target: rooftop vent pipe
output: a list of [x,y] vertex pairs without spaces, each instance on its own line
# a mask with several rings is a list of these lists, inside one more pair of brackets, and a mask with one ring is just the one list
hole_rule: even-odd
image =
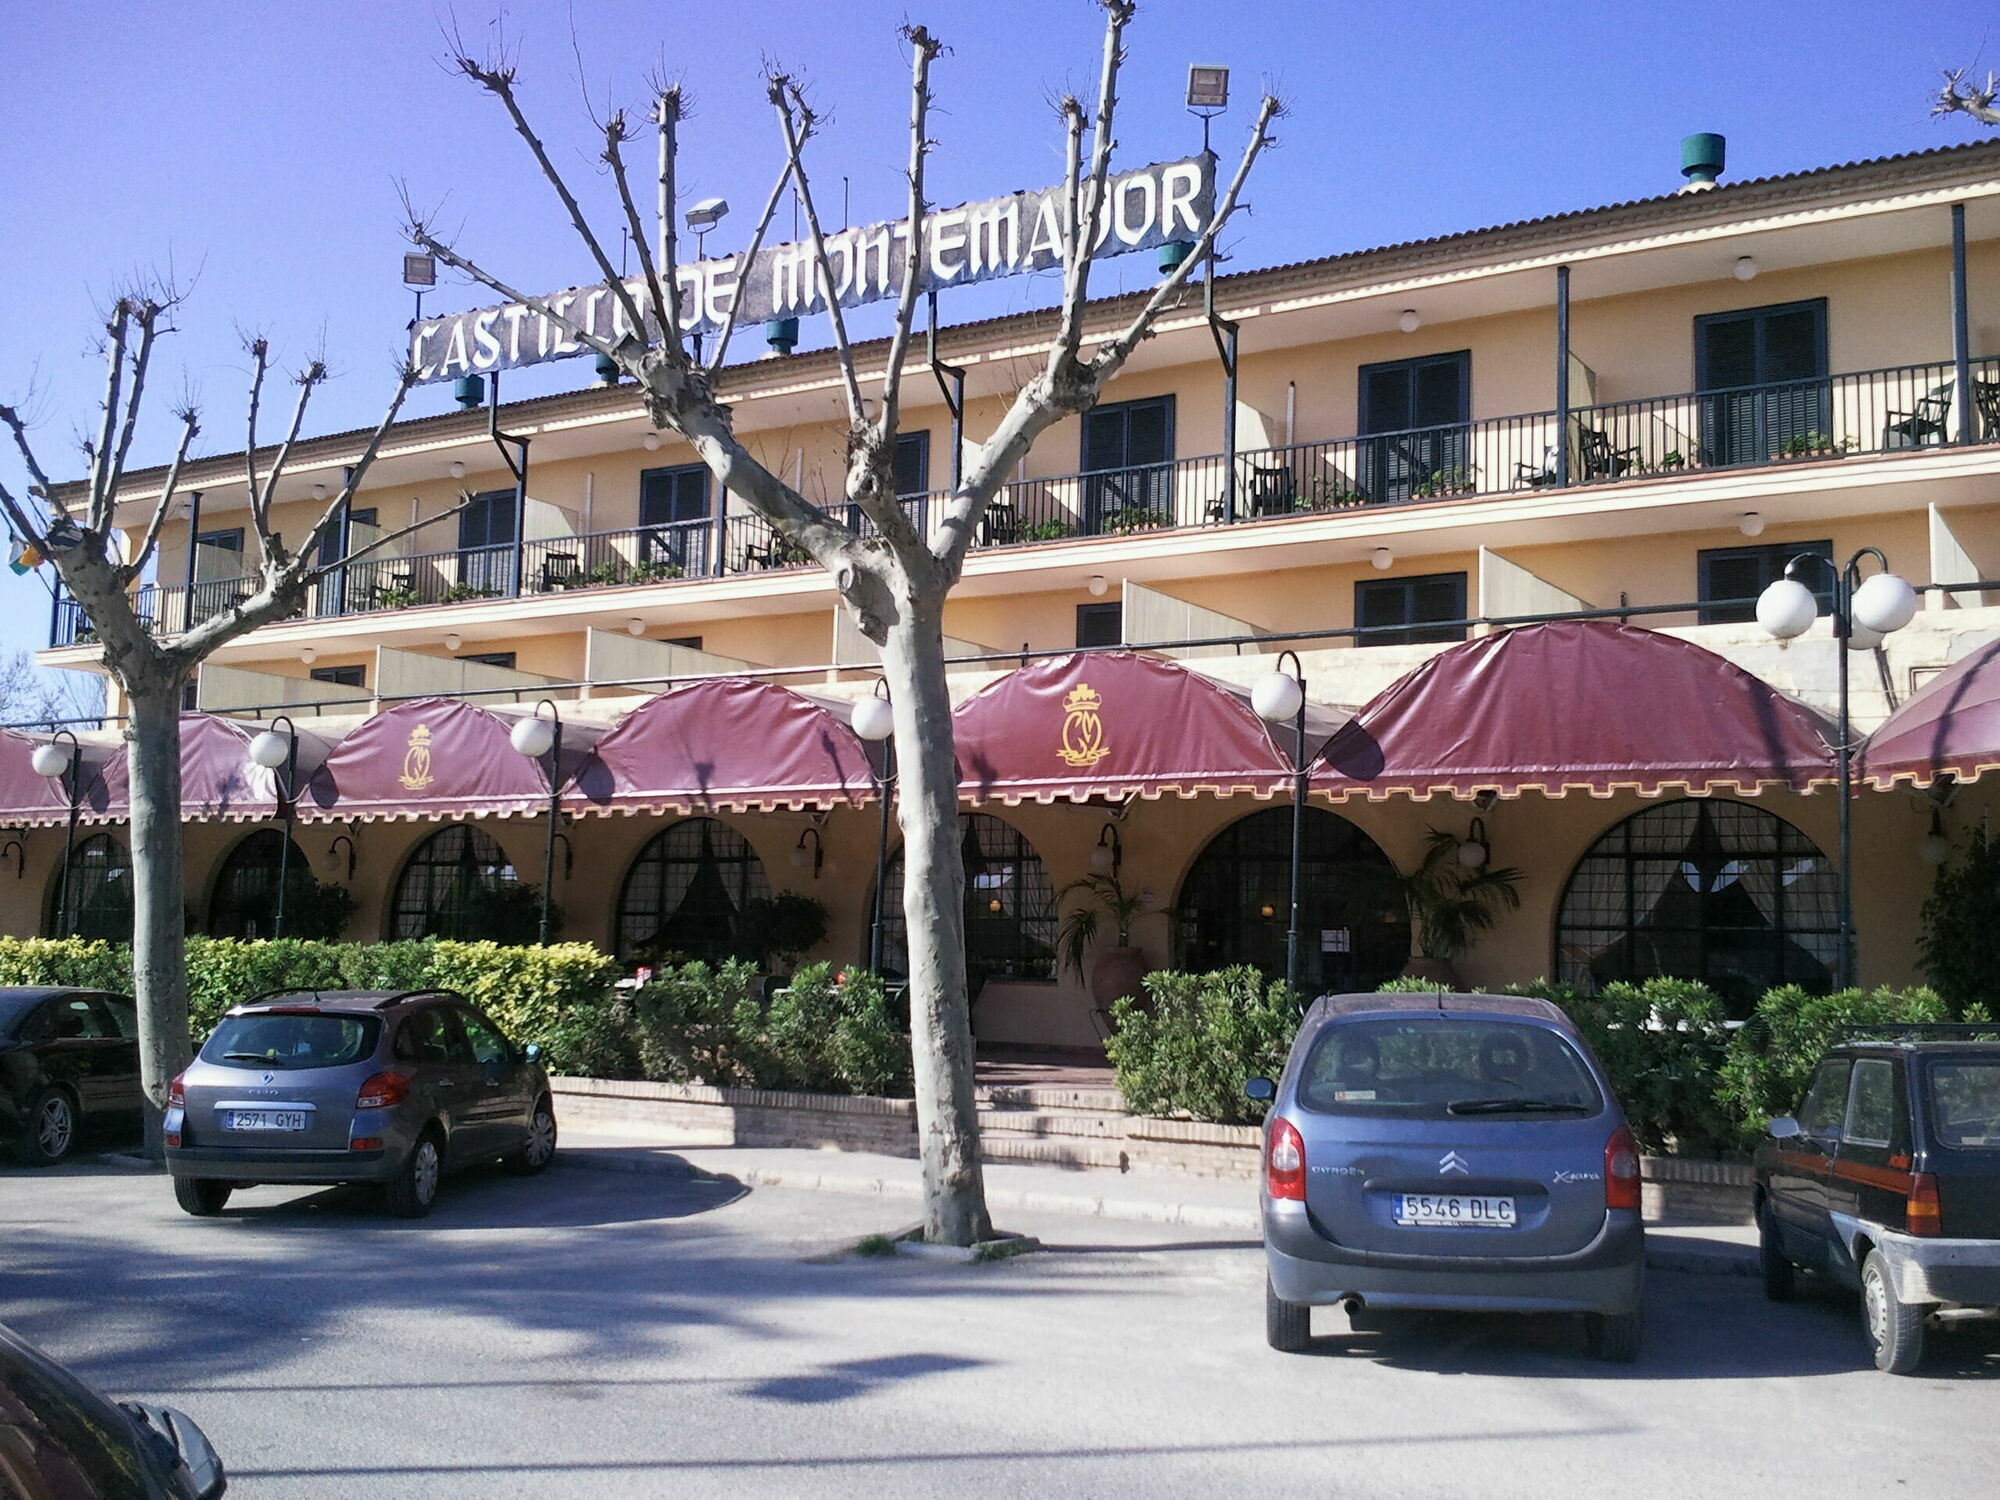
[[1725,164],[1726,137],[1718,133],[1703,132],[1686,135],[1681,142],[1681,171],[1687,181],[1679,191],[1695,191],[1714,187]]

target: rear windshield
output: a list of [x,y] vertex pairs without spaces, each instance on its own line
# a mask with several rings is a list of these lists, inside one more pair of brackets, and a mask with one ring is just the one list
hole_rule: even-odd
[[1343,1021],[1324,1028],[1304,1063],[1298,1087],[1299,1102],[1309,1110],[1331,1114],[1433,1119],[1480,1116],[1578,1118],[1599,1113],[1603,1101],[1589,1070],[1573,1046],[1556,1032],[1534,1025],[1434,1016]]
[[1929,1070],[1933,1133],[1939,1144],[1947,1148],[2000,1151],[2000,1060],[1934,1062]]
[[201,1050],[201,1061],[229,1067],[298,1069],[336,1067],[359,1061],[373,1052],[381,1023],[376,1018],[346,1015],[263,1014],[225,1017]]
[[39,1005],[43,997],[37,994],[32,996],[0,994],[0,1037],[12,1036],[19,1021]]

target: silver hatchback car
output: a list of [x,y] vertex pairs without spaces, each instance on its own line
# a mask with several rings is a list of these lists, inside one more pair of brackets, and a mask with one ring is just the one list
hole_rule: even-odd
[[516,1048],[484,1013],[454,991],[290,991],[264,995],[228,1011],[191,1065],[171,1083],[164,1125],[165,1151],[179,1205],[192,1215],[219,1214],[235,1186],[380,1183],[392,1212],[408,1218],[429,1213],[445,1169],[498,1160],[524,1172],[540,1172],[554,1156],[557,1132],[550,1091],[538,1047]]
[[1558,1007],[1537,999],[1480,995],[1386,993],[1321,997],[1302,1019],[1282,1080],[1250,1079],[1248,1096],[1269,1101],[1262,1210],[1267,1264],[1267,1338],[1273,1348],[1294,1353],[1307,1347],[1311,1306],[1583,1313],[1592,1352],[1620,1362],[1638,1357],[1644,1248],[1637,1146],[1599,1064]]

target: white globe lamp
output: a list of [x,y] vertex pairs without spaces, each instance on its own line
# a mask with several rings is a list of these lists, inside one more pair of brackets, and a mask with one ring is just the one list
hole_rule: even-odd
[[249,747],[248,754],[253,763],[266,770],[274,770],[285,764],[291,752],[291,742],[289,738],[273,730],[264,730],[254,737]]
[[1817,616],[1817,602],[1810,590],[1796,579],[1780,578],[1768,586],[1759,597],[1756,608],[1756,617],[1759,624],[1769,635],[1781,640],[1793,639],[1805,633],[1812,625]]
[[854,731],[863,740],[878,743],[889,739],[894,729],[893,708],[887,699],[873,696],[857,700],[852,713],[851,724]]
[[68,746],[57,742],[49,742],[36,747],[31,757],[32,768],[37,775],[50,779],[56,779],[67,773],[71,760],[71,752]]
[[510,733],[510,743],[517,753],[531,759],[538,759],[547,755],[553,747],[556,727],[553,721],[538,715],[517,721]]
[[1303,703],[1303,688],[1298,678],[1288,673],[1273,671],[1260,678],[1253,688],[1251,696],[1252,707],[1259,717],[1268,723],[1282,723],[1292,721]]
[[1911,585],[1899,575],[1885,572],[1870,576],[1856,588],[1850,601],[1850,617],[1854,623],[1880,635],[1890,634],[1909,624],[1917,610],[1917,595]]

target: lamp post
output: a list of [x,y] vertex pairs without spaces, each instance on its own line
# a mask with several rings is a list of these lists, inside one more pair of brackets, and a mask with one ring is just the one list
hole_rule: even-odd
[[[1816,595],[1794,576],[1806,565],[1819,565],[1831,576],[1833,636],[1842,648],[1838,653],[1838,700],[1837,755],[1839,810],[1838,926],[1839,938],[1838,986],[1844,989],[1854,986],[1856,973],[1851,871],[1851,776],[1853,747],[1848,651],[1874,649],[1884,637],[1908,624],[1916,612],[1917,597],[1909,582],[1889,571],[1885,555],[1875,547],[1858,549],[1842,568],[1818,553],[1800,553],[1787,563],[1783,576],[1765,589],[1757,601],[1757,622],[1775,639],[1789,640],[1806,633],[1818,615]],[[1880,571],[1863,580],[1859,566],[1864,558],[1874,557]]]
[[48,742],[36,748],[31,757],[32,770],[45,778],[62,782],[68,809],[65,849],[58,887],[57,936],[68,935],[72,926],[69,902],[75,835],[80,809],[81,759],[79,742],[72,730],[56,730]]
[[872,912],[869,967],[872,974],[880,975],[883,945],[883,905],[891,811],[891,794],[895,779],[894,745],[891,737],[894,729],[893,709],[886,695],[886,679],[877,679],[873,696],[856,700],[851,718],[851,726],[860,739],[882,747],[880,768],[876,773],[880,818],[876,875]]
[[[515,751],[532,760],[546,759],[545,771],[549,787],[549,803],[538,942],[544,946],[548,945],[551,935],[553,877],[562,785],[560,766],[563,728],[558,709],[552,700],[544,699],[537,703],[532,715],[517,722],[510,733],[510,743]],[[548,717],[543,716],[542,709],[548,709]]]
[[[296,786],[298,741],[295,725],[288,715],[279,715],[271,721],[271,727],[259,733],[251,742],[248,756],[257,765],[272,772],[278,794],[282,824],[282,838],[273,915],[273,937],[280,940],[284,935],[289,864],[296,810]],[[278,725],[284,725],[284,733],[278,733]],[[284,775],[280,778],[277,773],[282,766]]]
[[[1300,984],[1300,960],[1299,949],[1304,812],[1308,791],[1308,771],[1306,759],[1305,684],[1302,665],[1295,651],[1281,652],[1276,669],[1259,680],[1252,691],[1252,707],[1261,719],[1274,726],[1291,720],[1295,733],[1293,761],[1294,781],[1290,874],[1289,921],[1286,942],[1286,975],[1288,984],[1298,993]],[[1283,670],[1289,658],[1291,671]]]

